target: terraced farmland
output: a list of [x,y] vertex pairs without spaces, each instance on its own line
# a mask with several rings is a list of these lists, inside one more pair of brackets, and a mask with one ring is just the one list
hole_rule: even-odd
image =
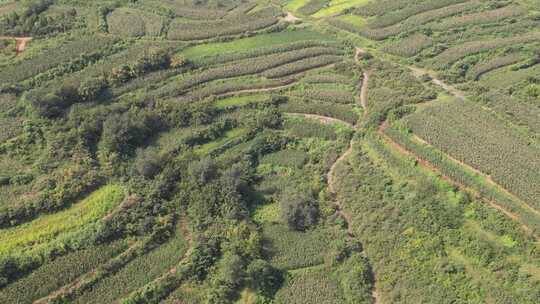
[[0,0],[0,257],[0,303],[338,303],[537,303],[540,296],[540,260],[537,253],[540,236],[540,98],[539,5],[536,0],[120,0],[116,1],[34,0],[22,1]]

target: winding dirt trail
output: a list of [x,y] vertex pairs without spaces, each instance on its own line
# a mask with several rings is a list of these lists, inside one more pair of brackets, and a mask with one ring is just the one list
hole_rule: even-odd
[[353,125],[348,122],[344,121],[340,119],[321,115],[316,114],[298,113],[289,112],[286,114],[293,116],[299,116],[307,118],[316,120],[323,124],[341,123],[346,125],[349,126],[353,127]]
[[295,16],[290,12],[287,12],[286,16],[281,19],[282,20],[286,22],[294,23],[298,21],[301,21],[302,19]]

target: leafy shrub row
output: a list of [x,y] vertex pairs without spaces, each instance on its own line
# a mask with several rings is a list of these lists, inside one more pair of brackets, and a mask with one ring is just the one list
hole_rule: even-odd
[[168,39],[173,40],[182,40],[186,41],[193,40],[200,40],[224,36],[240,34],[246,32],[259,30],[268,27],[277,23],[278,19],[272,16],[263,18],[257,17],[248,17],[244,19],[231,21],[221,21],[202,23],[185,23],[173,22],[170,26],[167,36]]
[[341,52],[334,48],[315,47],[313,48],[308,48],[296,51],[292,51],[270,55],[265,57],[240,60],[220,67],[217,67],[186,75],[174,83],[169,86],[165,86],[153,93],[158,96],[171,96],[178,95],[184,91],[193,87],[210,81],[247,75],[261,73],[269,69],[292,62],[302,59],[327,54],[335,54]]
[[16,64],[10,65],[2,68],[0,72],[0,83],[18,82],[34,76],[60,64],[68,62],[77,59],[83,54],[89,54],[109,47],[117,41],[115,38],[106,36],[94,36],[83,36],[67,43],[60,47],[51,49],[44,51],[40,54]]
[[306,71],[312,69],[317,68],[338,62],[342,60],[341,56],[329,55],[322,55],[320,56],[307,58],[303,59],[268,70],[262,73],[263,76],[270,78],[274,78],[287,76],[298,73]]
[[383,48],[384,51],[395,55],[406,57],[410,57],[415,55],[424,49],[432,45],[434,41],[429,37],[421,33],[417,33],[395,42],[391,43]]
[[489,40],[467,42],[457,46],[452,47],[444,51],[435,58],[437,66],[441,68],[446,66],[464,57],[493,49],[520,44],[524,44],[539,41],[540,39],[540,33],[529,33],[518,36],[506,38],[500,38]]
[[496,69],[516,63],[522,60],[523,56],[513,53],[515,54],[511,54],[503,56],[498,56],[484,63],[475,65],[468,73],[467,77],[471,79],[476,80],[484,74]]
[[509,18],[518,16],[523,14],[524,10],[520,7],[516,6],[510,6],[488,11],[484,11],[476,13],[460,16],[453,17],[434,24],[431,27],[431,29],[439,31],[443,31],[458,27],[463,27],[481,24],[493,23]]
[[467,0],[429,0],[418,3],[410,5],[400,10],[396,11],[391,11],[383,15],[378,17],[372,21],[367,24],[371,28],[380,28],[389,26],[395,24],[412,16],[420,13],[432,10],[438,9],[454,4],[462,3]]
[[381,28],[377,28],[363,27],[359,33],[368,38],[376,40],[383,40],[391,36],[416,30],[420,26],[430,22],[435,21],[470,10],[482,5],[482,3],[478,1],[472,1],[448,6],[414,15],[397,24]]

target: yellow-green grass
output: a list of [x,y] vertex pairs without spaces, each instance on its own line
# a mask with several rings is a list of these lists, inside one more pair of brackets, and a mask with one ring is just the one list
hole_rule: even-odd
[[350,15],[344,15],[337,17],[340,21],[348,23],[359,27],[359,28],[363,26],[367,23],[366,19],[360,16],[356,15],[348,14]]
[[291,1],[283,8],[287,11],[296,11],[307,4],[310,1],[308,0],[293,0]]
[[308,30],[297,30],[293,31],[287,31],[261,35],[242,39],[238,39],[231,42],[220,42],[194,46],[183,51],[183,55],[190,59],[201,58],[201,57],[218,55],[224,53],[246,51],[261,47],[270,47],[276,45],[290,43],[302,40],[336,41],[336,39],[330,36],[320,33]]
[[370,0],[334,0],[329,3],[328,7],[322,9],[316,13],[311,16],[318,18],[333,16],[341,13],[345,10],[367,4]]
[[216,100],[215,107],[218,109],[225,109],[231,107],[239,107],[243,106],[263,100],[266,98],[265,95],[261,94],[255,94],[257,95],[235,96],[229,97],[221,99],[217,101]]
[[247,133],[247,130],[242,128],[237,128],[227,131],[224,135],[224,136],[216,140],[202,145],[195,150],[195,153],[200,154],[206,154],[226,144],[230,141],[239,137]]
[[258,206],[255,210],[254,215],[253,217],[256,222],[261,224],[266,223],[276,223],[280,222],[280,208],[278,203],[269,203],[271,204],[266,204]]
[[30,222],[0,231],[0,256],[32,251],[46,245],[53,240],[62,238],[100,219],[121,202],[124,197],[124,190],[122,186],[111,184],[102,187],[68,209],[52,214],[42,216]]

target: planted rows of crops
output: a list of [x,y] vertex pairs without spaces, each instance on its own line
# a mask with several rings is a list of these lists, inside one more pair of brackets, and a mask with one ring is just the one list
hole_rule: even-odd
[[488,112],[484,111],[469,103],[455,101],[451,103],[445,103],[413,115],[407,120],[410,127],[415,133],[446,153],[476,168],[490,176],[498,183],[526,201],[536,209],[540,206],[538,200],[540,188],[533,186],[540,182],[540,166],[539,151],[537,147],[529,144],[527,140],[509,128],[501,121]]

